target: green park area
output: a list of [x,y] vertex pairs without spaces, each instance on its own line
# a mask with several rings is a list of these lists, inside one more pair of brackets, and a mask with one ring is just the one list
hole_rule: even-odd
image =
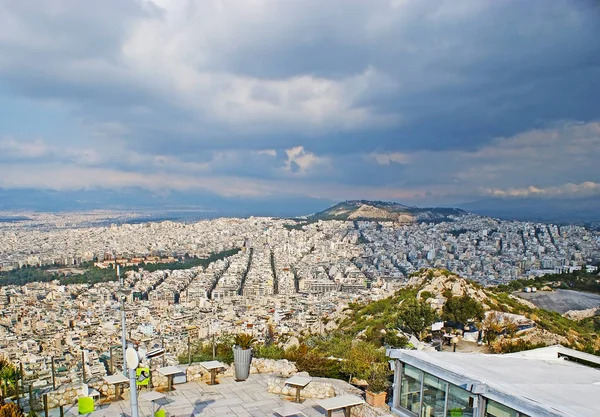
[[[72,273],[56,273],[57,265],[31,266],[27,266],[9,271],[0,272],[0,286],[17,285],[22,285],[33,282],[47,282],[59,280],[62,285],[75,284],[95,284],[101,282],[115,281],[117,279],[116,272],[112,266],[105,268],[101,268],[94,266],[93,262],[86,262],[76,266],[72,269]],[[224,259],[239,252],[239,248],[235,248],[219,252],[216,252],[206,257],[199,258],[188,255],[181,257],[174,262],[166,263],[153,263],[149,264],[141,263],[136,266],[126,266],[121,268],[121,273],[128,271],[138,271],[141,269],[151,272],[159,270],[182,270],[200,266],[205,267],[211,263],[221,259]]]

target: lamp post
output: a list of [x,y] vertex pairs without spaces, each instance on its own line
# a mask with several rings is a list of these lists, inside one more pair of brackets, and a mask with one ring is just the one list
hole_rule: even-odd
[[155,357],[164,355],[164,349],[160,348],[149,351],[144,347],[140,347],[138,352],[131,343],[130,343],[126,350],[126,355],[128,370],[128,374],[130,386],[130,397],[131,417],[138,417],[137,386],[138,380],[140,383],[151,376],[142,374],[138,377],[136,374],[137,367],[139,366],[141,360],[150,360]]
[[453,345],[453,352],[456,352],[456,347],[459,341],[459,340],[458,336],[454,336],[451,340],[451,341]]
[[[123,374],[127,377],[127,359],[126,359],[127,341],[126,316],[125,311],[125,302],[127,297],[132,291],[124,288],[124,280],[119,276],[121,286],[116,294],[119,298],[120,302],[121,322],[121,343],[123,354]],[[118,271],[116,275],[119,275]]]
[[123,352],[123,372],[126,377],[127,374],[127,363],[126,352],[127,348],[126,343],[126,328],[125,305],[125,296],[121,295],[120,303],[121,317],[121,323],[122,331],[121,340]]
[[137,385],[136,370],[139,364],[139,359],[138,354],[132,344],[127,347],[125,356],[127,360],[127,365],[129,373],[130,389],[130,397],[131,417],[138,417],[137,389]]

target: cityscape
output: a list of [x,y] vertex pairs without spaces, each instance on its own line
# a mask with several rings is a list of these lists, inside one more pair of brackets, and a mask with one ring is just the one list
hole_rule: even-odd
[[[66,383],[79,380],[82,372],[81,351],[85,352],[85,371],[89,377],[102,377],[123,361],[117,354],[110,360],[112,347],[119,347],[121,331],[118,294],[125,294],[128,337],[151,347],[166,347],[166,363],[176,364],[178,355],[185,354],[190,335],[196,340],[249,331],[259,340],[264,340],[270,326],[277,335],[294,336],[327,332],[351,302],[366,302],[385,298],[404,286],[414,272],[428,268],[445,269],[486,286],[504,284],[516,279],[583,269],[595,270],[600,252],[600,235],[582,226],[506,221],[470,214],[458,215],[449,222],[398,224],[388,221],[348,221],[330,220],[307,223],[275,218],[221,218],[188,223],[164,222],[92,226],[95,222],[117,220],[122,213],[26,214],[28,219],[1,223],[0,259],[3,271],[48,266],[57,277],[82,273],[81,265],[92,261],[96,267],[110,268],[116,279],[93,285],[82,283],[62,285],[59,280],[0,286],[0,349],[11,359],[23,362],[25,375],[36,386],[49,386],[52,357],[58,370],[56,380]],[[178,270],[159,269],[149,273],[140,262],[159,259],[166,263],[184,257],[200,258],[230,250],[232,254],[207,265]],[[122,283],[117,278],[117,269],[131,264],[136,259],[139,270],[122,272]]]
[[103,0],[0,0],[0,417],[600,417],[600,11],[599,0]]

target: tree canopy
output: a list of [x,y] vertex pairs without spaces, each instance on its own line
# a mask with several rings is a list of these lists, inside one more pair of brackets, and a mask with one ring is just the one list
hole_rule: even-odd
[[466,295],[459,297],[450,297],[442,308],[442,317],[443,319],[451,322],[464,324],[471,320],[482,321],[484,318],[484,310],[482,305],[476,300]]
[[435,321],[436,316],[435,312],[425,300],[409,299],[402,302],[398,318],[398,326],[408,331],[420,339],[420,334]]

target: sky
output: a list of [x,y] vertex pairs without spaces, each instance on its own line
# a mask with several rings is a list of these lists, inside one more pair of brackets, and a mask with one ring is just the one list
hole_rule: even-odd
[[108,0],[93,2],[77,0],[0,0],[0,189],[65,192],[140,189],[155,195],[213,196],[257,202],[286,198],[301,210],[303,202],[360,199],[391,200],[413,205],[449,205],[491,197],[566,198],[600,196],[600,3],[592,0],[414,0]]

